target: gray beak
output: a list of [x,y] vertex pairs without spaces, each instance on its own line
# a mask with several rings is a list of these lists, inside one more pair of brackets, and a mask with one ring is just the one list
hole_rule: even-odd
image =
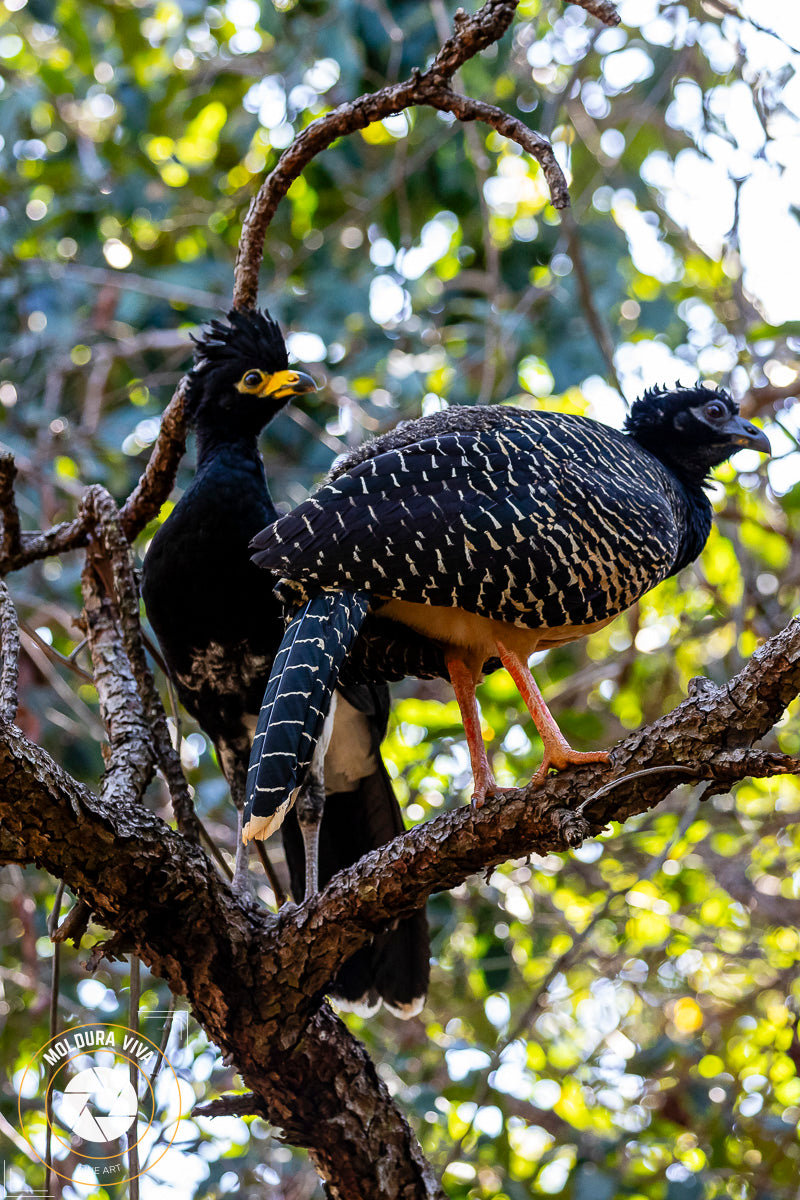
[[771,456],[771,448],[770,443],[764,431],[740,416],[734,416],[719,431],[726,435],[728,440],[739,446],[766,454]]
[[293,385],[294,394],[299,394],[317,391],[319,386],[315,379],[305,372],[295,371],[296,381]]

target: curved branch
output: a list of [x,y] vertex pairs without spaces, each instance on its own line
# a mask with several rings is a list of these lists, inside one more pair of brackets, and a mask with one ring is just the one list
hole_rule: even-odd
[[519,0],[487,0],[477,12],[469,17],[460,10],[455,14],[455,33],[444,43],[426,72],[415,69],[408,79],[347,102],[309,124],[286,149],[252,201],[243,225],[236,262],[233,302],[235,308],[250,308],[255,305],[266,232],[281,200],[311,160],[337,139],[413,106],[428,106],[453,113],[460,121],[482,120],[521,146],[541,163],[555,208],[565,208],[569,202],[566,181],[548,140],[497,107],[456,93],[449,86],[453,75],[467,60],[501,38],[510,25]]
[[145,469],[136,486],[121,508],[120,515],[123,530],[129,541],[133,541],[149,522],[156,517],[174,484],[178,466],[185,450],[187,425],[184,408],[188,377],[184,376],[180,381],[172,398],[162,416],[158,438]]

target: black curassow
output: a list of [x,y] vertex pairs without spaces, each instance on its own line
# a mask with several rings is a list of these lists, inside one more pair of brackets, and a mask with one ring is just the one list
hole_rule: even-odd
[[[282,580],[278,590],[302,595],[302,604],[287,628],[262,705],[251,757],[244,837],[264,838],[278,826],[324,727],[329,697],[341,671],[352,678],[393,679],[401,672],[449,675],[460,709],[471,756],[476,803],[498,791],[482,739],[474,686],[483,672],[503,665],[510,672],[542,739],[545,757],[532,782],[541,783],[550,768],[608,759],[603,751],[579,753],[570,748],[546,706],[527,665],[530,654],[597,631],[660,582],[697,558],[711,530],[712,509],[703,487],[710,470],[742,446],[770,453],[765,433],[739,416],[735,401],[721,388],[651,389],[633,405],[622,432],[588,418],[512,407],[459,407],[404,424],[349,454],[310,498],[255,537],[253,561]],[[292,694],[288,678],[314,678],[306,695]],[[431,663],[437,653],[445,669]]]
[[[215,320],[197,341],[185,409],[197,435],[197,467],[194,480],[154,537],[144,561],[142,590],[146,608],[180,701],[211,738],[241,818],[250,745],[266,683],[284,631],[282,611],[269,576],[251,563],[247,546],[254,535],[276,516],[256,438],[291,397],[317,387],[309,375],[289,367],[283,335],[268,313],[232,311],[226,324]],[[369,682],[337,692],[337,717],[324,766],[328,789],[319,835],[319,879],[323,885],[337,872],[403,831],[403,819],[379,750],[388,717],[388,690]],[[419,1011],[426,992],[429,968],[428,931],[424,912],[418,912],[376,938],[344,964],[330,990],[338,1003],[366,1013],[383,1002],[396,1014],[407,1018]],[[303,898],[306,853],[295,814],[284,825],[284,843],[294,898]],[[237,858],[239,877],[247,867]]]

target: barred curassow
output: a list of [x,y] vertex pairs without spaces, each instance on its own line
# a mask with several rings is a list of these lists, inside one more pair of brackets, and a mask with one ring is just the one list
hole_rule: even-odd
[[[316,389],[312,377],[290,368],[283,336],[269,314],[230,312],[227,324],[215,320],[197,341],[185,409],[197,435],[197,470],[192,483],[154,537],[145,558],[142,589],[147,611],[181,702],[212,740],[241,819],[250,745],[266,683],[284,631],[282,612],[270,577],[251,563],[247,547],[253,535],[278,516],[270,495],[257,442],[260,431],[293,396]],[[321,883],[404,830],[399,806],[379,751],[388,718],[388,691],[383,685],[364,684],[343,689],[338,695],[337,718],[325,764],[328,791],[319,834],[319,876]],[[383,1001],[396,1014],[406,1017],[418,1012],[427,989],[429,950],[425,912],[419,912],[378,937],[344,964],[330,990],[339,1004],[369,1013]],[[294,813],[284,826],[283,836],[293,896],[302,899],[308,874],[304,839]],[[237,884],[246,878],[246,861],[237,857]]]
[[[341,669],[365,678],[394,678],[399,663],[416,656],[426,673],[433,650],[440,654],[458,700],[470,752],[476,803],[498,791],[482,740],[474,687],[482,673],[502,665],[509,671],[541,736],[545,755],[532,783],[571,763],[608,760],[605,752],[573,752],[548,710],[528,668],[530,654],[597,631],[660,582],[697,558],[711,530],[712,508],[702,487],[711,469],[742,446],[770,453],[765,433],[742,418],[728,393],[718,388],[652,389],[633,405],[623,432],[584,417],[503,407],[456,407],[400,426],[340,460],[315,494],[253,539],[254,562],[283,579],[279,591],[301,593],[304,601],[287,629],[265,697],[252,749],[244,837],[265,837],[276,828],[320,736],[331,690]],[[315,679],[309,702],[291,694],[285,664]]]

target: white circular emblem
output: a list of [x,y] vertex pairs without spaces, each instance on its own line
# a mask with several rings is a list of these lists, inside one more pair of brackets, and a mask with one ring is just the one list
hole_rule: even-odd
[[81,1139],[93,1143],[113,1141],[127,1132],[137,1114],[138,1100],[136,1092],[130,1082],[128,1071],[122,1064],[114,1067],[93,1067],[81,1071],[71,1079],[55,1104],[57,1114],[61,1122]]

